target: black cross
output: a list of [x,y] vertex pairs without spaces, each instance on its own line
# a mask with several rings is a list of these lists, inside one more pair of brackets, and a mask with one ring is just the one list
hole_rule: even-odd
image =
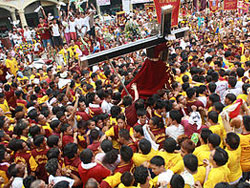
[[[171,5],[167,5],[167,6],[162,7],[161,19],[160,34],[143,39],[140,39],[134,42],[129,43],[124,45],[113,48],[89,55],[81,58],[81,62],[82,66],[91,66],[103,61],[127,54],[141,49],[152,49],[154,47],[164,42],[167,42],[169,34],[173,35],[176,39],[184,37],[189,30],[189,28],[187,27],[174,30],[171,31],[172,6]],[[150,56],[149,55],[150,50],[148,50],[146,55]]]

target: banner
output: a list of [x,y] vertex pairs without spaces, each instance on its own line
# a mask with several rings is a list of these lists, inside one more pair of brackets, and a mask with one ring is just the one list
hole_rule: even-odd
[[110,2],[110,0],[97,0],[97,4],[100,6],[104,6],[112,4]]
[[157,16],[158,21],[160,24],[161,20],[161,7],[165,6],[166,5],[171,5],[173,6],[172,15],[171,26],[174,27],[178,25],[178,21],[180,5],[180,0],[154,0]]
[[238,12],[241,14],[247,13],[249,10],[249,4],[245,3],[247,2],[239,1],[238,4]]
[[212,13],[213,13],[217,12],[218,8],[218,0],[209,0],[209,8]]
[[224,0],[224,10],[237,10],[237,2],[239,1],[235,0]]

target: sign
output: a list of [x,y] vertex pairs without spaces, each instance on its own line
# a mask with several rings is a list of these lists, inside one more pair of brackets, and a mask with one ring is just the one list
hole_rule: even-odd
[[209,8],[212,13],[213,13],[217,12],[218,8],[218,0],[209,0]]
[[224,10],[237,10],[237,5],[238,1],[236,0],[224,0]]
[[145,3],[153,2],[153,0],[131,0],[131,2],[132,4]]
[[154,0],[157,16],[158,22],[161,23],[161,7],[165,6],[166,5],[172,5],[173,9],[172,10],[172,14],[171,27],[174,27],[178,25],[178,21],[180,5],[180,0]]
[[126,14],[129,14],[130,12],[130,0],[122,0],[122,2],[123,12],[124,10]]
[[97,0],[97,5],[99,6],[103,6],[110,5],[110,3],[111,5],[110,0]]

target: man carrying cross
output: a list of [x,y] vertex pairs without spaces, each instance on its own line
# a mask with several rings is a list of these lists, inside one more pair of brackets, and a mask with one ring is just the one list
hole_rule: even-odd
[[130,88],[133,83],[137,83],[137,87],[139,92],[140,97],[146,98],[157,92],[157,90],[164,88],[166,83],[166,87],[169,88],[173,80],[170,67],[166,63],[168,54],[168,50],[170,42],[168,39],[173,39],[183,37],[188,30],[188,28],[184,28],[171,31],[171,22],[172,6],[169,5],[162,7],[161,32],[159,35],[154,36],[144,39],[138,40],[134,42],[121,46],[90,55],[82,58],[83,65],[92,65],[102,61],[108,60],[113,58],[119,56],[136,51],[142,49],[146,48],[148,57],[137,75],[124,90],[123,95],[128,94],[133,94]]

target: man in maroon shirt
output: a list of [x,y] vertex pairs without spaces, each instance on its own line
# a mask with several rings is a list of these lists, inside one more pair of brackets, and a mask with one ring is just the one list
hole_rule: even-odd
[[40,37],[41,41],[42,40],[44,48],[47,48],[47,43],[51,43],[50,44],[52,47],[51,33],[50,35],[49,25],[46,23],[45,22],[43,19],[44,18],[40,18],[39,20],[40,24],[38,26],[38,30]]
[[89,178],[93,178],[100,183],[102,180],[111,174],[111,171],[107,169],[99,163],[93,162],[94,161],[94,157],[92,151],[89,149],[84,149],[80,154],[80,160],[83,161],[79,164],[78,169],[79,174],[81,178],[83,184],[83,188],[84,188],[86,183]]

